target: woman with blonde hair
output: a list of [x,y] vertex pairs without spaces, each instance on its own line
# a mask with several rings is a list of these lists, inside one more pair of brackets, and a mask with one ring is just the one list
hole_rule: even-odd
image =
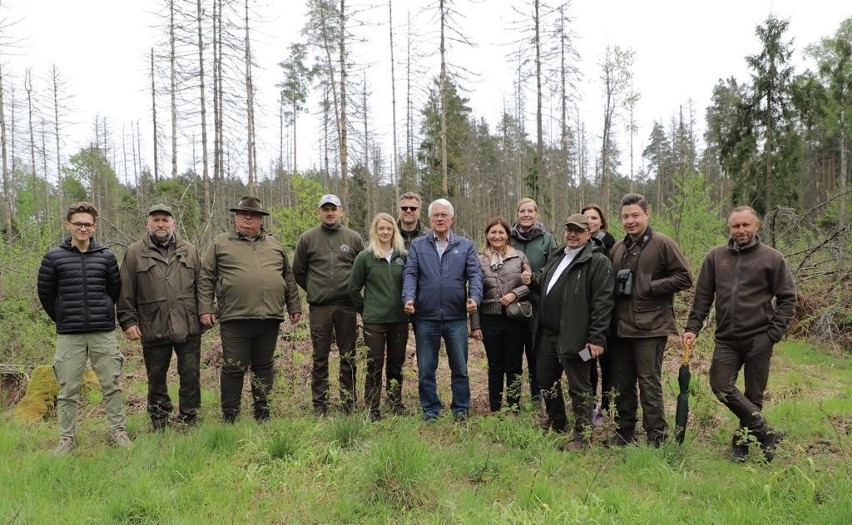
[[404,414],[405,410],[401,397],[402,373],[408,337],[408,318],[403,309],[402,298],[402,273],[407,255],[402,237],[393,217],[386,213],[378,213],[370,226],[368,247],[357,255],[350,273],[349,290],[355,308],[362,316],[364,340],[369,350],[365,386],[365,402],[370,412],[370,419],[375,421],[382,418],[380,409],[382,374],[386,366],[386,387],[389,404],[393,413]]
[[[511,246],[525,255],[531,267],[532,273],[535,274],[545,266],[556,247],[556,243],[552,234],[546,230],[544,224],[540,221],[536,202],[529,198],[522,198],[518,203],[516,210],[516,219],[510,230],[510,242]],[[541,388],[536,378],[536,371],[537,361],[532,339],[532,332],[528,331],[524,344],[524,352],[526,356],[530,385],[531,396],[534,402],[540,404],[540,396]],[[533,293],[530,298],[535,305],[538,301],[538,297]]]
[[527,297],[530,292],[528,286],[531,279],[531,269],[526,257],[523,253],[509,246],[510,228],[506,220],[500,217],[494,217],[485,228],[486,239],[484,250],[479,256],[483,274],[483,298],[479,309],[471,315],[472,337],[484,342],[488,365],[489,410],[496,412],[502,408],[504,389],[506,393],[506,402],[511,412],[518,412],[520,405],[523,348],[526,335],[529,331],[529,322],[524,319],[513,319],[507,315],[506,308],[509,304]]

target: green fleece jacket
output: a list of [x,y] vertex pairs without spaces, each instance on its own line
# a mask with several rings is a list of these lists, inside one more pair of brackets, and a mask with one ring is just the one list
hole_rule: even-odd
[[293,269],[296,281],[307,293],[307,303],[314,305],[333,305],[352,306],[352,300],[348,292],[349,275],[356,256],[363,250],[363,241],[356,232],[339,223],[332,229],[324,225],[318,226],[303,233],[299,240],[295,251]]
[[407,257],[394,249],[389,262],[384,258],[376,258],[372,250],[368,249],[358,254],[355,259],[349,279],[349,291],[354,307],[362,316],[363,323],[368,324],[399,323],[408,322],[408,316],[403,312],[402,293],[402,273]]
[[248,319],[285,319],[285,304],[289,313],[301,312],[300,302],[295,280],[284,249],[276,239],[265,232],[252,240],[234,231],[218,235],[208,247],[202,259],[202,267],[198,282],[198,314],[216,313],[220,321]]

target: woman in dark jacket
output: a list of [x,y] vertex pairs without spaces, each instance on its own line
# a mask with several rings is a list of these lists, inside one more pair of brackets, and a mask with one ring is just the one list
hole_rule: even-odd
[[507,405],[512,412],[517,412],[520,404],[523,345],[530,326],[526,320],[509,318],[506,313],[506,306],[514,301],[526,298],[529,294],[528,284],[531,278],[531,268],[525,255],[508,245],[510,228],[505,219],[498,217],[489,222],[485,230],[486,238],[484,250],[479,256],[483,274],[483,299],[479,309],[471,315],[472,337],[484,342],[488,363],[489,408],[493,413],[501,410],[505,388]]
[[[606,352],[591,362],[591,376],[592,390],[597,400],[598,383],[600,377],[601,391],[601,402],[595,409],[593,420],[594,424],[602,424],[604,412],[608,411],[611,402],[610,391],[613,385]],[[608,222],[599,204],[591,203],[584,207],[580,212],[589,219],[592,242],[596,242],[602,249],[604,254],[607,255],[617,240],[608,232]],[[600,375],[598,371],[598,362],[600,366]]]
[[[516,209],[516,221],[511,229],[510,236],[511,246],[525,255],[530,265],[533,274],[539,272],[547,263],[556,247],[556,243],[552,234],[546,230],[544,224],[540,221],[536,202],[529,198],[521,198]],[[535,403],[540,404],[540,396],[541,388],[536,378],[537,360],[532,338],[532,332],[528,331],[524,344],[524,353],[526,357],[529,376],[531,397]],[[532,294],[531,299],[535,305],[538,298],[536,294]]]
[[597,242],[599,245],[604,247],[604,255],[608,253],[617,240],[608,231],[608,223],[605,215],[599,205],[594,203],[589,203],[580,212],[589,219],[591,233],[593,242]]

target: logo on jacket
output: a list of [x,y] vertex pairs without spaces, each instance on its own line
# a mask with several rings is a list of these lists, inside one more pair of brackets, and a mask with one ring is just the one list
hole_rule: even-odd
[[403,266],[404,264],[401,258],[399,257],[397,257],[393,262],[394,264],[399,266]]
[[340,246],[340,250],[343,252],[347,252],[351,251],[351,248],[345,243]]
[[730,263],[727,259],[722,258],[720,261],[720,268],[725,270],[729,269]]

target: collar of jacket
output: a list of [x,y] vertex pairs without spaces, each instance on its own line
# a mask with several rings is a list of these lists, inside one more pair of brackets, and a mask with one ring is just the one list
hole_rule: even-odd
[[335,232],[340,230],[343,226],[341,221],[338,221],[335,225],[331,226],[329,226],[324,223],[321,224],[321,226],[322,230],[331,233]]
[[[457,241],[457,237],[451,229],[448,230],[446,242],[448,247],[454,245]],[[432,244],[434,246],[437,241],[435,234],[433,230],[428,233],[427,237]]]
[[162,244],[158,243],[150,232],[149,232],[144,236],[143,240],[146,246],[153,248],[166,248],[170,246],[177,246],[177,232],[173,232],[170,238],[166,244]]
[[232,230],[232,237],[233,239],[250,241],[251,242],[264,239],[263,238],[267,235],[265,230],[262,226],[260,232],[255,236],[249,236],[242,233],[237,230],[236,229]]
[[624,243],[627,248],[631,248],[635,243],[642,247],[646,246],[651,239],[653,235],[653,231],[650,225],[649,225],[643,234],[638,240],[634,241],[630,235],[628,234],[625,235]]
[[420,236],[422,230],[422,226],[420,221],[418,218],[415,229],[410,231],[403,230],[400,219],[397,220],[397,225],[401,235],[406,236]]
[[760,239],[756,233],[751,242],[744,246],[739,246],[733,238],[729,238],[727,245],[728,250],[735,253],[739,252],[740,253],[749,251],[755,248],[760,244]]
[[90,253],[104,250],[108,247],[104,246],[98,245],[94,239],[90,237],[89,246],[86,252],[80,252],[78,248],[72,244],[70,235],[58,246],[69,251],[80,253]]

